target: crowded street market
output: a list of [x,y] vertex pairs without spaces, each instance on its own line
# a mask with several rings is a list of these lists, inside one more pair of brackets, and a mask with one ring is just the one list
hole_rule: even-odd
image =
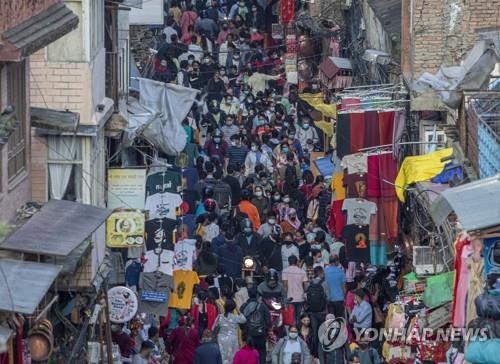
[[[460,46],[462,56],[418,63],[421,50],[408,48],[418,43],[418,24],[433,5],[424,1],[402,1],[182,0],[84,0],[102,5],[102,13],[91,13],[89,22],[71,4],[53,11],[80,14],[76,30],[102,16],[103,58],[102,73],[95,73],[82,85],[106,83],[104,99],[111,100],[109,122],[87,124],[84,110],[53,106],[42,83],[59,75],[52,88],[74,73],[70,33],[31,57],[31,196],[0,229],[0,364],[54,363],[211,364],[463,364],[500,364],[500,51],[500,27],[492,28]],[[476,11],[452,1],[448,2],[449,35],[457,24],[475,23]],[[18,47],[21,37],[8,27],[0,28],[0,72],[5,61],[2,46]],[[6,129],[17,108],[1,111],[2,129]],[[92,114],[104,116],[107,103],[92,101]],[[500,8],[500,2],[471,2],[485,10]],[[47,154],[45,167],[39,168],[42,152]],[[34,197],[42,184],[45,197]],[[32,104],[40,94],[43,106]]]

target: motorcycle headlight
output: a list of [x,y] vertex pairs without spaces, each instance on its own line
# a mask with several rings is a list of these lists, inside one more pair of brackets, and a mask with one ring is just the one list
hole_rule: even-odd
[[243,261],[243,265],[245,269],[254,269],[255,267],[255,262],[253,258],[251,257],[245,257]]

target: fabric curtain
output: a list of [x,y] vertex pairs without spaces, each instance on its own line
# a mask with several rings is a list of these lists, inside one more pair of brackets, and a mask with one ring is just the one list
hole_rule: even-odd
[[[50,198],[55,199],[62,199],[65,195],[74,165],[67,163],[50,163],[49,168]],[[48,136],[48,144],[49,148],[48,155],[50,161],[61,160],[66,162],[75,160],[76,156],[76,149],[77,145],[76,138],[71,136]]]

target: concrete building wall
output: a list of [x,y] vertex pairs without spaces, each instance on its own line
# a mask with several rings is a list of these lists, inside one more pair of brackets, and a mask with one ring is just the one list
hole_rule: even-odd
[[45,10],[51,6],[59,2],[61,0],[0,0],[0,20],[0,33],[24,21]]
[[411,58],[413,78],[418,78],[422,72],[436,72],[442,63],[449,66],[459,64],[465,57],[479,37],[475,30],[482,28],[497,27],[500,15],[500,0],[473,0],[465,2],[457,0],[413,0],[411,10]]

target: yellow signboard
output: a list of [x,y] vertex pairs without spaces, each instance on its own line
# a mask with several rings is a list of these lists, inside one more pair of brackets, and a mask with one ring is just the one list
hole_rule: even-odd
[[115,210],[108,218],[106,225],[106,243],[109,248],[124,248],[139,247],[144,244],[145,226],[145,210],[125,209]]

